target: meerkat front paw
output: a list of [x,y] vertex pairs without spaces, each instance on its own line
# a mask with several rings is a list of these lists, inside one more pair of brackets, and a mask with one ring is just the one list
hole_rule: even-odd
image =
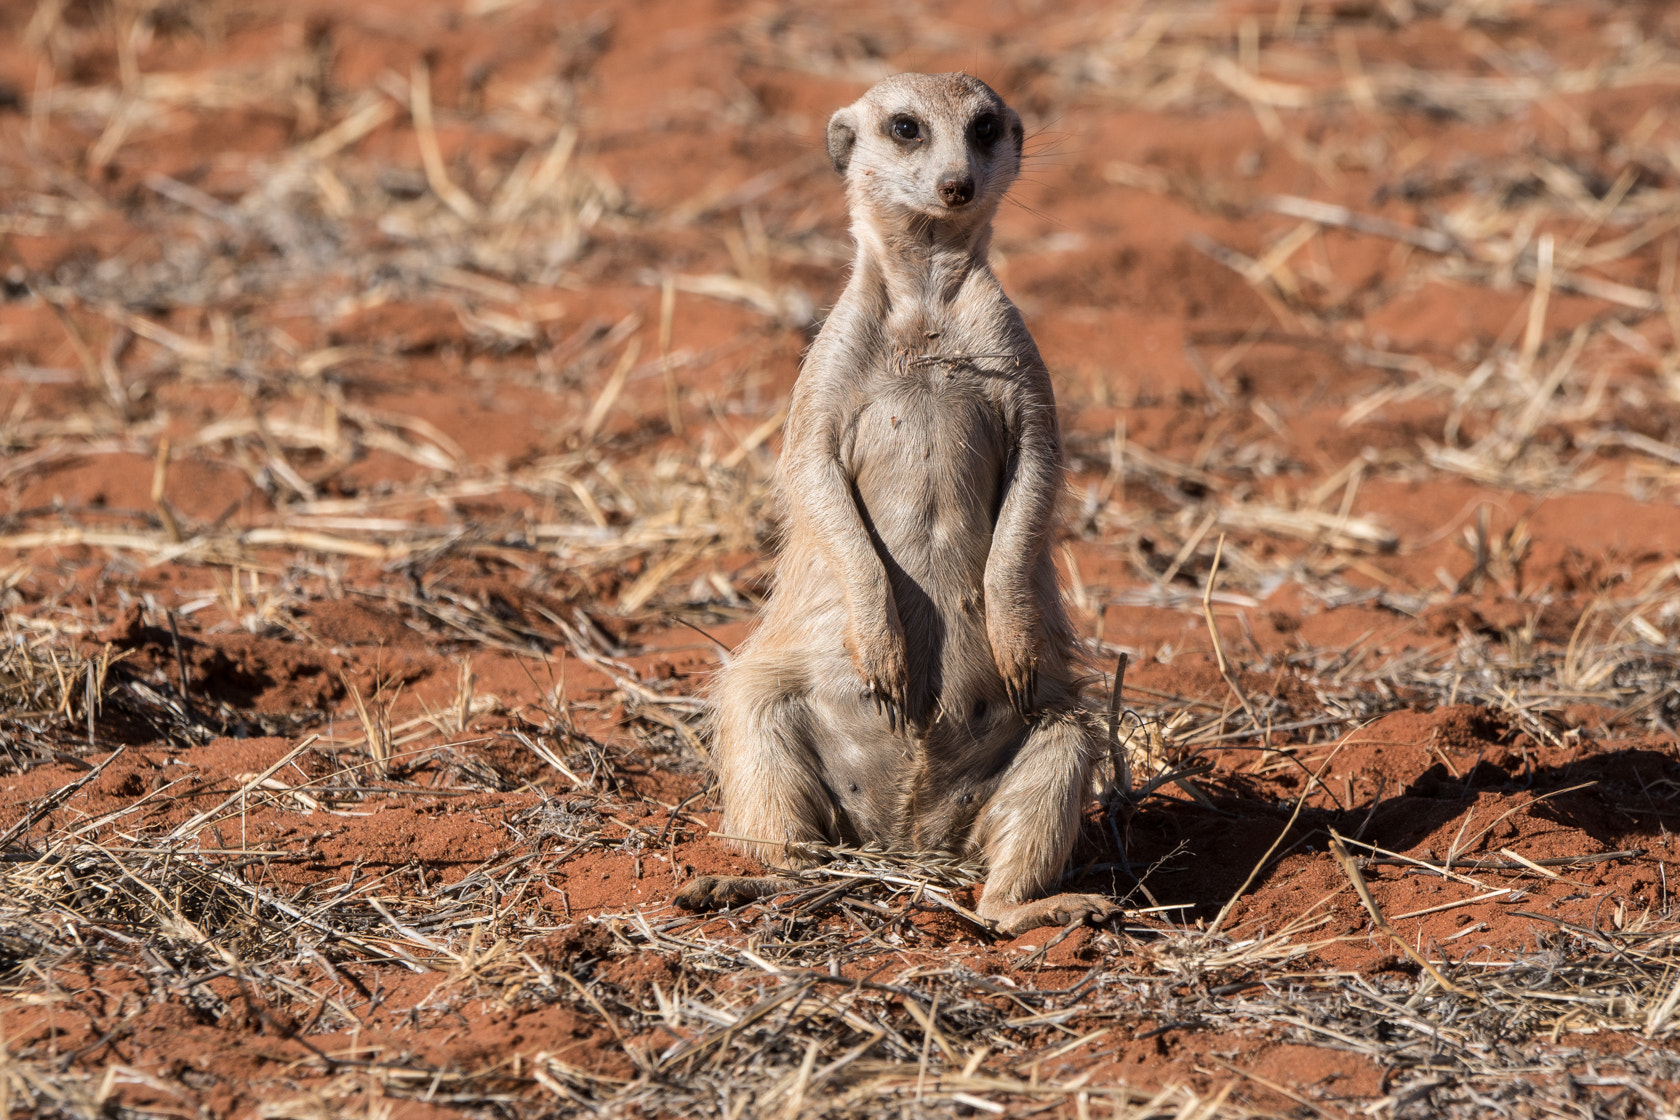
[[1036,639],[1037,624],[1023,625],[1016,619],[1006,622],[989,616],[988,621],[988,635],[993,654],[1010,704],[1024,720],[1030,720],[1036,709],[1038,654]]
[[909,672],[904,635],[894,619],[894,624],[864,631],[854,629],[848,636],[845,643],[863,683],[863,696],[874,704],[886,716],[895,729],[905,724],[909,686]]

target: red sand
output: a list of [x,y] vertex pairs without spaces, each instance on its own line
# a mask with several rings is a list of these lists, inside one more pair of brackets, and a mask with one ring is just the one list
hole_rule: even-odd
[[[1394,242],[1331,228],[1289,260],[1288,307],[1191,244],[1199,236],[1258,259],[1299,221],[1249,204],[1271,194],[1305,195],[1417,227],[1468,198],[1541,191],[1533,166],[1597,183],[1573,213],[1555,205],[1530,228],[1602,243],[1628,229],[1591,230],[1593,199],[1632,167],[1634,190],[1675,190],[1672,80],[1555,96],[1518,114],[1253,110],[1220,84],[1152,109],[1060,69],[1103,34],[1145,34],[1098,3],[1031,15],[1005,4],[770,9],[729,3],[598,4],[324,5],[222,9],[171,31],[161,7],[132,62],[144,75],[272,81],[276,56],[296,70],[279,93],[177,96],[92,167],[89,154],[111,127],[90,93],[121,83],[111,16],[74,5],[46,41],[30,38],[28,6],[1,10],[0,205],[9,289],[0,307],[0,510],[6,535],[74,526],[159,533],[151,485],[158,441],[173,443],[165,499],[191,531],[271,526],[299,496],[266,468],[256,429],[204,439],[209,424],[252,417],[319,428],[329,397],[355,456],[283,441],[317,501],[361,501],[428,478],[482,479],[571,449],[626,337],[656,355],[661,275],[750,274],[825,307],[843,279],[843,201],[820,151],[822,119],[879,71],[968,67],[992,81],[1030,120],[1029,171],[997,223],[999,268],[1055,372],[1072,463],[1068,573],[1083,630],[1133,652],[1128,700],[1199,723],[1239,703],[1217,669],[1199,601],[1218,528],[1173,564],[1202,519],[1201,497],[1339,513],[1390,535],[1395,547],[1340,548],[1284,530],[1229,527],[1249,566],[1226,569],[1216,621],[1244,694],[1316,715],[1342,685],[1368,684],[1391,710],[1357,726],[1278,731],[1297,763],[1232,740],[1190,791],[1170,786],[1125,821],[1127,857],[1180,926],[1211,923],[1306,799],[1295,829],[1223,922],[1234,939],[1274,933],[1319,905],[1302,969],[1364,975],[1417,971],[1373,926],[1326,847],[1328,828],[1417,859],[1541,859],[1636,851],[1604,862],[1488,877],[1524,893],[1449,907],[1477,890],[1390,862],[1365,866],[1371,892],[1405,939],[1434,957],[1506,959],[1534,949],[1561,922],[1601,928],[1669,914],[1670,833],[1680,776],[1674,736],[1644,714],[1562,695],[1520,714],[1457,702],[1392,675],[1397,658],[1437,667],[1461,650],[1561,651],[1575,635],[1609,649],[1649,635],[1611,627],[1633,612],[1673,644],[1674,461],[1648,452],[1680,439],[1672,317],[1558,289],[1550,296],[1538,353],[1548,369],[1582,323],[1593,328],[1559,400],[1504,480],[1444,466],[1428,449],[1478,441],[1521,408],[1462,407],[1391,364],[1350,361],[1349,342],[1465,375],[1498,344],[1521,345],[1531,288],[1518,280],[1427,274]],[[634,1007],[674,988],[678,961],[619,951],[597,915],[672,917],[668,897],[690,875],[745,867],[719,840],[697,757],[650,754],[622,684],[552,640],[554,618],[596,630],[648,688],[697,696],[719,655],[706,637],[668,620],[695,584],[712,608],[685,612],[725,645],[739,640],[766,575],[764,551],[739,533],[668,569],[658,596],[621,608],[660,555],[641,548],[584,569],[512,545],[402,563],[265,546],[235,567],[59,541],[0,552],[5,611],[126,654],[125,670],[164,689],[180,677],[240,735],[176,750],[145,726],[103,728],[128,753],[32,831],[38,837],[163,792],[120,826],[153,835],[187,821],[315,732],[290,781],[361,763],[327,748],[360,735],[350,691],[390,701],[393,724],[435,713],[463,764],[429,759],[413,788],[328,812],[266,797],[199,846],[283,853],[243,874],[284,896],[389,874],[391,899],[544,850],[521,814],[559,797],[616,839],[662,833],[671,843],[568,857],[518,904],[560,930],[517,948],[554,969],[586,961]],[[453,1107],[386,1090],[358,1061],[467,1073],[545,1052],[604,1077],[635,1073],[612,1029],[568,1004],[507,1004],[484,985],[388,965],[348,968],[333,991],[360,1008],[358,1029],[314,1029],[320,1005],[265,1006],[229,974],[203,982],[225,1012],[152,998],[131,970],[52,976],[52,995],[0,1004],[4,1053],[112,1077],[107,1104],[156,1115],[432,1115]],[[271,176],[281,155],[408,77],[427,58],[445,168],[482,203],[522,156],[547,152],[557,110],[579,128],[577,159],[615,202],[547,274],[498,279],[490,254],[451,265],[491,280],[468,292],[401,255],[427,180],[410,115],[399,110],[347,150],[355,169],[388,174],[390,222],[350,221],[338,253],[311,265],[256,203],[234,229],[214,218]],[[642,370],[602,421],[600,459],[634,480],[696,452],[725,456],[786,401],[806,324],[681,289],[674,308],[685,436],[669,434],[659,370]],[[1281,1029],[1229,1038],[1142,1001],[1100,1041],[1056,1057],[1038,1075],[1215,1092],[1242,1069],[1240,1101],[1287,1114],[1322,1090],[1355,1105],[1387,1093],[1384,1069]],[[1302,27],[1338,18],[1370,74],[1400,64],[1485,76],[1531,49],[1570,69],[1611,56],[1610,4],[1511,9],[1472,30],[1500,45],[1478,54],[1448,17],[1384,31],[1379,6],[1305,4]],[[1111,933],[1075,931],[1030,969],[1020,962],[1059,931],[998,943],[943,911],[921,911],[900,946],[844,965],[852,977],[943,961],[1056,989],[1134,951]],[[562,482],[347,513],[470,528],[493,540],[536,524],[592,525]],[[579,790],[513,737],[571,702],[578,727],[620,761],[618,788]],[[1336,58],[1331,39],[1277,35],[1269,5],[1231,4],[1221,26],[1264,31],[1266,77],[1285,83],[1301,58]],[[84,772],[86,763],[46,761],[0,778],[0,827]],[[1648,292],[1672,274],[1672,232],[1587,275]],[[266,376],[340,347],[332,394],[286,398]],[[126,416],[88,376],[53,307],[20,288],[25,277],[61,298],[94,363],[112,366]],[[1655,4],[1624,17],[1650,47],[1676,56],[1675,14]],[[217,296],[219,275],[290,267],[258,295]],[[1094,808],[1075,867],[1117,858]],[[449,789],[475,757],[496,768],[506,792]],[[591,475],[609,528],[646,515]],[[692,928],[746,943],[752,919],[729,914]],[[1582,456],[1578,489],[1523,473]],[[470,659],[476,706],[456,727],[461,661]],[[524,340],[494,334],[485,312],[537,324]],[[452,611],[500,620],[495,640],[451,624]],[[205,213],[161,197],[157,175],[186,184]],[[172,252],[227,242],[174,276]],[[1125,892],[1119,872],[1091,872],[1082,889]],[[736,456],[750,471],[770,464],[774,439]],[[1127,441],[1125,477],[1108,475],[1117,425]],[[660,1026],[627,1045],[662,1051],[676,1036]],[[1140,74],[1185,46],[1126,62]],[[1641,1041],[1600,1036],[1611,1059]],[[179,656],[163,612],[178,611]]]

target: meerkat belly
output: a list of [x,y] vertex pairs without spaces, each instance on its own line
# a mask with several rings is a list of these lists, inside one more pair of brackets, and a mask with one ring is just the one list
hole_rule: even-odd
[[988,402],[972,393],[909,391],[870,404],[859,417],[851,465],[859,502],[893,578],[907,578],[947,608],[978,592],[989,552],[1005,457],[1005,441],[1000,420]]
[[999,687],[985,626],[983,584],[1006,458],[1006,444],[1001,420],[983,396],[962,390],[930,391],[914,385],[877,399],[859,416],[851,466],[858,502],[891,583],[911,669],[910,707],[913,718],[966,707]]

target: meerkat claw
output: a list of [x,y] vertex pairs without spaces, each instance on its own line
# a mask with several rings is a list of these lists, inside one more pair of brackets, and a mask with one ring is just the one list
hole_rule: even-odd
[[890,726],[893,721],[893,709],[891,697],[877,682],[870,682],[861,694],[863,699],[870,703],[873,710],[879,715],[886,717]]
[[1006,678],[1005,683],[1006,696],[1011,706],[1022,719],[1030,722],[1035,714],[1036,672],[1029,671],[1023,680],[1011,680]]

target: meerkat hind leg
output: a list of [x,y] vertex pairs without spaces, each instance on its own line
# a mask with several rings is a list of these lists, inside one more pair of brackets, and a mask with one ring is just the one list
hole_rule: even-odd
[[1102,896],[1074,893],[1064,893],[1020,903],[1006,905],[988,915],[998,933],[1007,937],[1015,937],[1036,928],[1049,925],[1064,926],[1077,920],[1097,926],[1122,913],[1122,908],[1112,900]]
[[[780,691],[775,666],[741,663],[731,669],[719,691],[718,735],[713,760],[722,790],[725,811],[721,829],[737,845],[763,861],[799,867],[803,861],[786,846],[805,842],[832,842],[838,838],[835,807],[823,784],[813,743],[818,731],[807,697]],[[724,909],[804,886],[786,875],[702,875],[682,888],[672,901],[685,910]]]
[[1064,925],[1079,917],[1098,924],[1122,912],[1114,900],[1098,895],[1067,893],[1034,898],[1056,884],[1072,849],[1085,799],[1092,749],[1088,730],[1074,717],[1046,713],[1038,719],[981,816],[979,838],[990,869],[978,913],[993,923],[1001,935],[1012,937],[1043,925]]

